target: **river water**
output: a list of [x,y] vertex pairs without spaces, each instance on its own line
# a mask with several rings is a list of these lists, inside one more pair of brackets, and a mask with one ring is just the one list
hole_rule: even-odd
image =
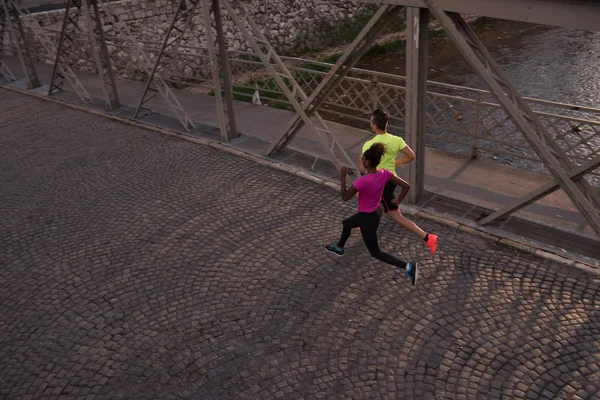
[[[591,32],[556,28],[523,38],[516,47],[502,47],[492,52],[496,59],[511,79],[522,95],[552,101],[600,108],[600,32]],[[468,74],[454,79],[462,80],[462,85],[466,86],[483,88],[480,78],[473,74]]]

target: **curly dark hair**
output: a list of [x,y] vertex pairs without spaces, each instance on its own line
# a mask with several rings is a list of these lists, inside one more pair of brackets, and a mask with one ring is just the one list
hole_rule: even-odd
[[385,145],[381,143],[374,143],[370,148],[366,150],[363,154],[364,159],[369,162],[370,167],[375,168],[378,166],[385,151]]

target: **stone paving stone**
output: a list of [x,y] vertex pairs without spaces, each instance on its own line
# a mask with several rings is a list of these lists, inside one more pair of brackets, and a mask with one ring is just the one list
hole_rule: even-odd
[[441,237],[437,254],[432,257],[421,243],[384,218],[379,230],[382,249],[421,263],[419,286],[412,287],[400,271],[371,259],[357,233],[350,238],[345,257],[333,257],[324,252],[323,245],[338,238],[342,219],[352,214],[355,204],[341,202],[337,193],[302,179],[210,148],[111,121],[0,89],[0,398],[7,399],[35,398],[152,399],[191,398],[248,399],[383,398],[395,399],[474,398],[598,398],[600,394],[600,282],[589,274],[418,218],[415,222]]

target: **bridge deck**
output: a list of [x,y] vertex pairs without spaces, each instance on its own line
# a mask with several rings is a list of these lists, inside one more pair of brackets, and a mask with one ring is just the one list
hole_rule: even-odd
[[[550,177],[487,161],[467,159],[428,148],[426,156],[426,196],[420,205],[434,211],[472,220],[484,209],[497,209],[542,183],[551,181]],[[600,249],[590,226],[577,210],[562,189],[519,212],[502,226],[505,232],[527,237],[549,245],[553,245],[600,260]],[[291,117],[291,112],[236,102],[235,109],[237,128],[243,135],[230,144],[248,152],[262,154],[270,142],[276,139]],[[211,139],[218,140],[218,129],[212,128],[218,126],[216,105],[213,97],[185,91],[176,91],[177,97],[193,119],[205,128],[191,133],[205,137],[208,131]],[[305,127],[285,151],[276,157],[284,163],[309,169],[313,166],[314,155],[326,158],[321,147],[312,134]],[[328,124],[351,155],[357,159],[360,144],[370,136],[370,132],[335,123]],[[136,105],[143,88],[144,83],[117,79],[121,102],[126,106],[120,111],[123,116],[130,117],[132,107]],[[144,121],[180,131],[182,127],[176,120],[167,116],[170,112],[168,107],[161,99],[155,109],[157,113]],[[78,71],[79,78],[94,97],[101,98],[103,93],[96,75]],[[315,166],[317,173],[336,180],[338,176],[329,163],[320,161]],[[38,63],[37,67],[42,83],[48,84],[52,66]],[[74,93],[64,93],[62,97],[76,101]],[[17,72],[16,60],[9,59],[10,65]],[[406,176],[406,172],[399,168],[399,172]]]

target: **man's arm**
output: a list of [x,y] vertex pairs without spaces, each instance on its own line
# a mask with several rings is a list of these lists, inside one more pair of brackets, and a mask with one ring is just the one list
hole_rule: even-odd
[[410,189],[410,187],[409,183],[398,177],[392,175],[390,179],[391,182],[397,185],[402,187],[402,191],[396,199],[392,200],[392,204],[399,205],[406,196],[408,193]]
[[415,154],[411,148],[408,145],[398,152],[402,154],[402,157],[396,160],[395,161],[395,165],[396,167],[401,165],[406,164],[412,161],[416,158]]
[[341,170],[341,196],[343,201],[345,201],[349,200],[353,197],[358,193],[358,191],[352,184],[349,189],[346,186],[346,179],[348,172],[348,167],[342,167]]

